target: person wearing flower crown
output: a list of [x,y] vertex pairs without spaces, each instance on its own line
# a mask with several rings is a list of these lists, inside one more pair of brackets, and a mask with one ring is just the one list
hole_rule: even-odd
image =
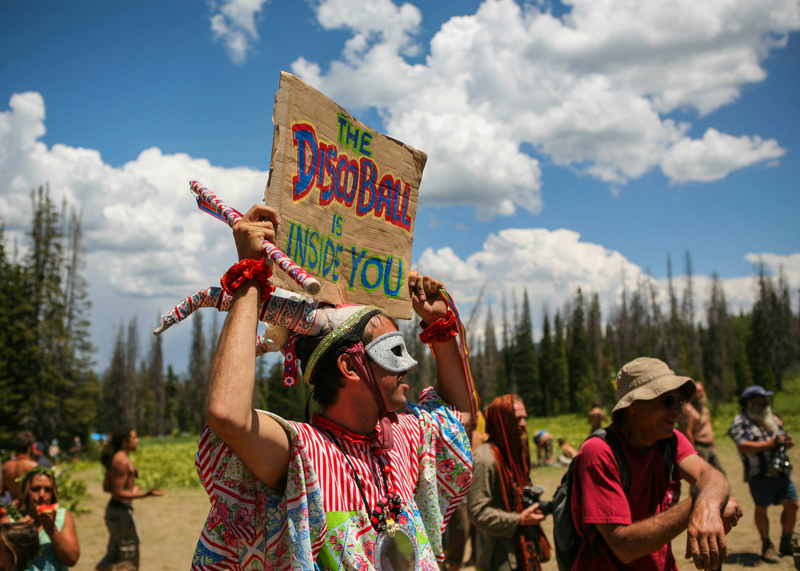
[[395,321],[376,307],[354,305],[317,310],[316,329],[293,334],[284,345],[287,375],[302,365],[302,379],[314,387],[313,395],[322,410],[306,424],[284,420],[277,413],[255,410],[252,405],[255,373],[255,338],[261,296],[269,290],[261,247],[264,240],[274,240],[278,217],[276,210],[256,204],[233,229],[240,261],[223,277],[234,296],[211,367],[205,410],[207,426],[202,433],[196,463],[202,482],[210,496],[211,509],[194,555],[192,569],[272,569],[413,569],[435,571],[443,560],[442,532],[452,512],[464,496],[471,480],[471,454],[464,424],[469,424],[475,403],[465,351],[454,340],[461,328],[454,306],[438,280],[411,272],[408,283],[414,309],[423,321],[421,338],[436,352],[437,390],[425,388],[418,404],[407,402],[405,376],[417,362],[410,356]]
[[0,524],[12,522],[24,522],[32,526],[38,534],[41,551],[30,563],[29,570],[42,571],[65,571],[76,564],[80,556],[80,547],[73,517],[70,511],[58,505],[58,487],[54,470],[47,467],[38,466],[25,473],[19,480],[22,489],[17,508],[7,509],[0,519]]

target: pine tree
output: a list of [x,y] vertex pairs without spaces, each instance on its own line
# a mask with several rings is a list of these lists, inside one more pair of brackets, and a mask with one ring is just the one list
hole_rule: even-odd
[[735,334],[736,350],[734,360],[734,373],[736,385],[736,394],[740,394],[749,386],[754,384],[747,351],[747,344],[750,328],[750,321],[748,317],[741,315],[733,320],[733,325]]
[[631,348],[635,357],[646,355],[652,355],[654,351],[654,336],[651,323],[649,308],[649,295],[645,290],[642,278],[637,281],[637,288],[633,293],[631,297],[630,308],[630,327],[629,331]]
[[614,336],[613,325],[610,322],[606,324],[606,332],[604,340],[604,354],[606,357],[604,364],[605,377],[603,379],[601,386],[601,400],[605,402],[615,403],[617,400],[616,393],[611,378],[615,377],[617,370],[621,367],[621,363],[615,353]]
[[554,414],[555,407],[554,402],[554,383],[553,342],[550,329],[549,317],[546,307],[543,311],[543,316],[542,337],[539,346],[539,376],[542,393],[542,398],[544,405],[544,414],[545,416]]
[[170,434],[184,430],[182,420],[183,409],[185,410],[180,401],[182,389],[179,376],[174,371],[172,365],[168,365],[164,385],[166,412],[166,416],[165,433]]
[[154,428],[155,422],[153,393],[149,381],[149,355],[147,359],[141,359],[137,374],[137,419],[136,424],[137,430],[140,434],[153,436],[151,435],[155,434]]
[[761,385],[770,390],[776,388],[776,379],[772,364],[774,360],[772,353],[775,346],[775,330],[773,320],[775,313],[774,307],[777,302],[773,284],[771,279],[767,274],[763,263],[759,263],[758,296],[751,313],[751,327],[747,347],[748,358],[750,365],[754,382]]
[[570,403],[569,394],[569,375],[564,327],[560,313],[557,311],[555,317],[554,324],[555,334],[553,346],[553,375],[552,392],[554,396],[553,401],[554,414],[560,414],[569,412]]
[[26,264],[30,269],[33,282],[32,296],[35,319],[33,323],[37,366],[32,367],[31,374],[26,380],[30,394],[21,404],[18,414],[22,420],[21,424],[34,432],[38,438],[50,439],[56,437],[64,418],[60,400],[68,388],[69,380],[65,373],[68,366],[69,335],[66,326],[66,307],[62,289],[63,255],[63,236],[59,226],[59,216],[49,196],[49,189],[40,188],[37,193],[31,193],[33,220],[30,234],[31,246],[27,256]]
[[272,365],[267,378],[268,410],[279,413],[285,419],[300,421],[305,421],[305,406],[311,390],[305,382],[299,382],[293,386],[287,387],[283,386],[283,363],[279,360]]
[[152,434],[158,436],[167,433],[167,407],[165,387],[162,341],[160,336],[153,336],[150,347],[148,369],[147,373],[148,385],[152,396],[153,410]]
[[137,371],[137,367],[139,351],[138,338],[138,327],[135,315],[130,321],[128,327],[128,332],[125,348],[126,352],[124,374],[122,415],[120,419],[122,425],[129,426],[136,426],[138,414],[139,373]]
[[[83,265],[80,222],[77,216],[59,215],[49,195],[49,188],[40,187],[31,197],[33,215],[30,233],[30,245],[23,267],[7,268],[11,282],[5,285],[17,289],[9,294],[21,307],[11,309],[18,323],[11,326],[16,330],[10,345],[26,342],[27,347],[13,354],[9,380],[20,388],[12,389],[9,399],[14,400],[14,394],[24,389],[27,398],[19,402],[11,423],[33,431],[38,438],[45,440],[56,438],[70,439],[76,434],[86,438],[95,415],[96,380],[91,369],[92,346],[88,339],[88,316],[87,285],[82,275]],[[19,295],[28,298],[22,302]]]
[[66,371],[70,387],[64,391],[68,394],[63,401],[63,408],[65,421],[61,426],[61,435],[65,438],[77,435],[86,441],[97,419],[96,401],[100,390],[99,381],[93,369],[93,357],[96,350],[91,342],[91,303],[88,290],[89,284],[83,274],[86,268],[85,249],[83,244],[82,215],[77,214],[73,208],[70,214],[66,235],[66,275],[64,292],[66,300],[66,328],[69,340],[65,356],[70,365]]
[[669,309],[668,324],[666,330],[666,341],[665,362],[672,368],[678,370],[679,366],[679,356],[681,352],[682,340],[682,327],[677,298],[673,284],[672,267],[671,256],[667,257],[668,287]]
[[31,388],[27,380],[35,377],[39,352],[36,335],[38,330],[36,313],[33,301],[33,282],[29,269],[6,253],[3,229],[0,225],[0,396],[0,445],[10,446],[17,432],[31,425],[30,419],[24,419],[20,413],[23,409]]
[[596,292],[592,297],[587,323],[587,334],[588,352],[593,374],[595,386],[594,390],[595,398],[602,398],[604,373],[603,360],[603,338],[601,326],[601,317],[599,297]]
[[692,264],[690,252],[686,250],[685,267],[686,283],[681,310],[683,327],[685,334],[687,354],[687,360],[683,365],[684,370],[689,376],[695,380],[702,380],[702,373],[703,369],[702,360],[702,351],[697,330],[697,324],[695,318],[695,312],[693,279]]
[[782,267],[779,272],[772,321],[775,332],[773,337],[775,346],[772,352],[772,367],[776,382],[776,389],[780,391],[784,389],[783,380],[785,374],[791,366],[798,362],[798,349],[795,343],[794,328],[794,317],[792,312],[789,289]]
[[595,398],[596,386],[592,370],[584,318],[585,311],[582,290],[578,288],[571,314],[570,329],[570,337],[571,341],[568,357],[568,378],[569,408],[570,412],[581,412],[590,408],[591,401]]
[[544,415],[544,410],[539,383],[536,351],[533,339],[533,332],[530,308],[527,290],[524,290],[522,307],[518,324],[516,328],[513,375],[518,388],[518,393],[522,398],[528,410],[534,411],[537,416]]
[[622,267],[622,290],[620,304],[615,320],[615,328],[617,352],[620,362],[625,363],[635,358],[635,352],[633,348],[632,329],[631,321],[629,313],[627,287],[624,266]]
[[710,399],[715,403],[726,402],[734,391],[736,383],[731,366],[732,356],[732,348],[734,344],[724,291],[718,276],[715,272],[712,276],[712,284],[707,312],[706,349],[703,361],[705,366],[705,376]]
[[182,404],[189,409],[190,429],[195,432],[200,432],[204,424],[204,409],[208,375],[209,371],[209,360],[208,345],[205,337],[203,325],[202,312],[195,312],[192,317],[193,321],[192,337],[189,360],[188,375],[186,383],[186,401]]
[[125,405],[126,359],[124,328],[121,324],[118,329],[110,364],[103,377],[102,391],[100,397],[99,413],[102,429],[109,434],[124,423],[126,403]]
[[502,339],[503,343],[502,350],[502,370],[500,378],[498,381],[498,395],[509,394],[513,390],[512,367],[512,332],[508,322],[505,293],[504,290],[501,295],[502,315],[503,335]]
[[485,349],[482,361],[482,391],[480,391],[481,401],[488,405],[498,394],[497,390],[500,365],[500,356],[497,345],[491,305],[489,305],[487,311],[487,315],[484,328],[484,345]]

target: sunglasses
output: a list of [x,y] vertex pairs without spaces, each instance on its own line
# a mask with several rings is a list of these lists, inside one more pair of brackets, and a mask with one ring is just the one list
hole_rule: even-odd
[[667,409],[671,409],[677,402],[681,408],[686,404],[687,400],[684,396],[668,395],[658,401],[661,404]]
[[35,493],[38,492],[43,491],[47,493],[51,493],[53,492],[53,488],[49,486],[32,486],[31,488],[30,486],[30,491]]

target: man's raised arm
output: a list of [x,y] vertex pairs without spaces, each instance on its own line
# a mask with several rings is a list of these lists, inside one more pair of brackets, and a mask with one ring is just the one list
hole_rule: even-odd
[[[255,279],[241,285],[236,291],[211,365],[204,417],[211,430],[233,450],[255,477],[277,491],[283,491],[291,450],[291,446],[286,431],[274,420],[252,408],[255,378],[255,340],[257,335],[258,311],[261,286]],[[264,239],[274,241],[278,217],[275,210],[264,205],[254,205],[234,228],[234,236],[240,260],[264,258],[261,248]]]
[[[455,338],[443,343],[434,343],[437,367],[437,376],[438,392],[445,401],[454,406],[460,411],[464,425],[468,426],[472,423],[471,412],[471,396],[467,387],[466,378],[458,345]],[[412,271],[409,276],[408,283],[414,309],[424,322],[428,325],[441,318],[447,316],[447,307],[444,299],[439,292],[444,286],[441,282],[429,276],[420,276],[416,271]]]

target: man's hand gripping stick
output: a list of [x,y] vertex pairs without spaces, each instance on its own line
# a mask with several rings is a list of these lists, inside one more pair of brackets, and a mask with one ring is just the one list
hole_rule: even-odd
[[[313,296],[319,293],[321,286],[320,282],[310,274],[292,261],[287,255],[271,242],[265,240],[262,247],[264,254],[294,280],[308,294]],[[238,221],[242,219],[242,214],[221,201],[214,193],[197,181],[190,181],[190,188],[197,201],[200,209],[227,223],[233,228]]]

